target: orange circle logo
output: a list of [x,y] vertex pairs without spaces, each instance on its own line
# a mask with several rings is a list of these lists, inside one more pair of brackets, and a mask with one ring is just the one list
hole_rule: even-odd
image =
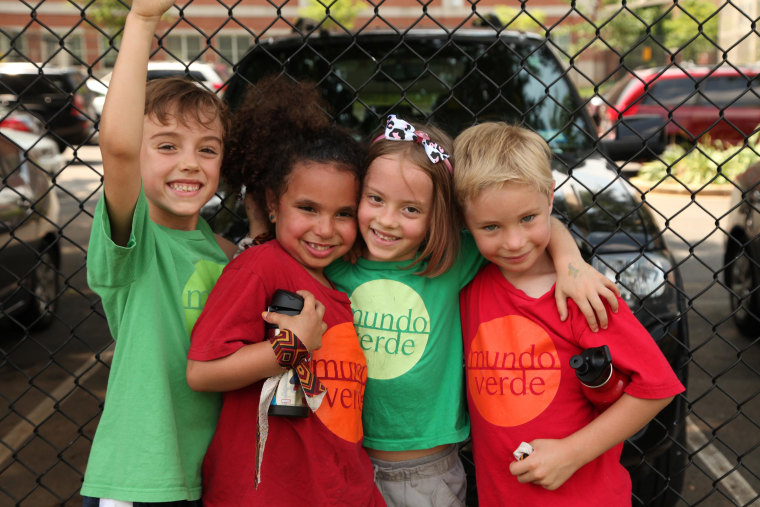
[[511,315],[480,324],[466,359],[468,392],[479,413],[492,424],[508,427],[524,424],[539,415],[553,400],[559,388],[561,376],[560,359],[553,342],[547,332],[537,324],[522,316]]
[[313,353],[312,362],[313,371],[326,387],[326,393],[316,414],[327,428],[342,439],[352,442],[358,442],[363,438],[362,413],[363,397],[367,379],[367,368],[365,358],[359,346],[356,332],[351,321],[330,327],[322,337],[322,347]]

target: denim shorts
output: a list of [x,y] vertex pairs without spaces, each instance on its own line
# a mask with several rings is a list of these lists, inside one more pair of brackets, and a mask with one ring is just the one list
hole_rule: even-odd
[[112,500],[104,500],[101,506],[101,498],[83,497],[82,507],[111,507],[112,504],[116,507],[121,507],[125,505],[136,507],[201,507],[201,500],[187,501],[157,502],[152,503],[144,502],[115,502]]
[[375,472],[375,483],[389,507],[447,507],[451,506],[460,507],[465,506],[466,490],[466,474],[458,454],[458,445],[452,444],[445,449],[437,453],[412,460],[392,462],[371,458]]

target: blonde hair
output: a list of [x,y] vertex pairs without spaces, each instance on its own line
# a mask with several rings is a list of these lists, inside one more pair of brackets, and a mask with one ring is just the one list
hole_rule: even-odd
[[[452,177],[448,167],[443,162],[433,163],[429,158],[421,145],[411,141],[392,141],[381,138],[372,143],[367,151],[366,168],[372,161],[381,156],[396,155],[408,161],[425,172],[430,177],[433,184],[433,194],[430,221],[426,237],[420,248],[420,253],[416,260],[408,266],[410,268],[427,261],[422,270],[415,273],[421,276],[434,277],[444,273],[454,264],[459,247],[460,223],[455,202]],[[428,124],[417,128],[424,132],[449,155],[452,151],[452,141],[450,136],[440,129]],[[454,167],[453,156],[447,160]]]
[[454,141],[454,155],[457,160],[457,164],[454,174],[454,184],[457,201],[463,207],[483,190],[492,186],[499,186],[509,182],[513,182],[531,185],[550,198],[554,189],[554,182],[551,170],[551,151],[545,140],[538,134],[527,129],[502,122],[487,122],[465,129]]

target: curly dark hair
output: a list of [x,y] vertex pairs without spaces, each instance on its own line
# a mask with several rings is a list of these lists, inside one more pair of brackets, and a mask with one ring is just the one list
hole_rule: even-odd
[[286,191],[289,174],[297,163],[307,161],[334,164],[337,168],[354,173],[360,183],[363,177],[365,151],[360,143],[347,131],[335,125],[314,82],[296,82],[284,76],[267,76],[249,89],[244,102],[233,114],[231,134],[225,146],[226,150],[221,171],[222,176],[227,183],[236,187],[245,185],[246,191],[252,193],[261,210],[266,210],[266,191],[272,191],[277,199]]

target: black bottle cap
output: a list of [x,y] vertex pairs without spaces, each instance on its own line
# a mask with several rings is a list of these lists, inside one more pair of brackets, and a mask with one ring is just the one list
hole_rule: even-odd
[[302,310],[304,302],[303,298],[297,294],[286,290],[278,289],[274,294],[268,308],[268,312],[280,313],[288,315],[298,315]]
[[576,371],[576,375],[581,382],[589,386],[598,386],[604,383],[607,379],[611,362],[611,355],[607,344],[600,347],[588,348],[577,355],[572,356],[570,360],[570,366]]

